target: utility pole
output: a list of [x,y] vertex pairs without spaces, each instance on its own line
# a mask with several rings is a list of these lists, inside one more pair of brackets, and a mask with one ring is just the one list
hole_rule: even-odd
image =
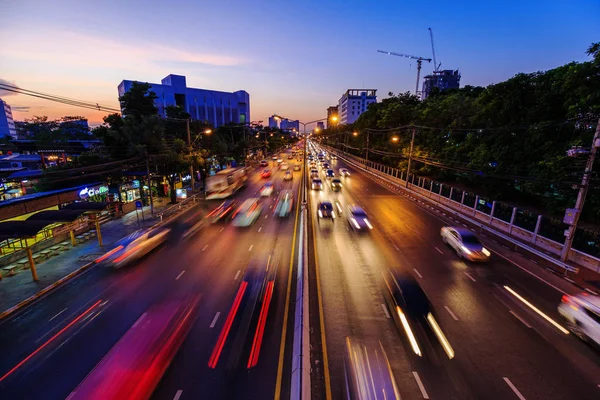
[[569,227],[565,232],[566,238],[562,250],[561,257],[561,261],[565,262],[568,258],[568,255],[571,249],[577,226],[585,201],[589,187],[593,166],[596,156],[598,146],[600,146],[600,121],[599,119],[596,129],[591,148],[586,165],[576,202],[572,219]]
[[416,128],[413,127],[411,141],[410,146],[408,163],[407,170],[407,175],[405,183],[405,187],[409,188],[408,187],[409,178],[411,171],[412,157],[414,145],[415,136],[416,132]]
[[153,198],[151,182],[150,176],[150,172],[148,156],[146,153],[146,164],[147,184],[149,192],[150,204],[151,213],[152,217],[154,217]]
[[368,168],[368,164],[369,148],[369,141],[370,133],[371,132],[367,131],[366,149],[366,160],[365,167]]
[[190,119],[188,118],[186,119],[187,141],[188,147],[190,154],[190,164],[189,171],[191,179],[191,194],[193,194],[195,181],[194,176],[194,168],[191,155],[192,151],[191,140],[190,123]]

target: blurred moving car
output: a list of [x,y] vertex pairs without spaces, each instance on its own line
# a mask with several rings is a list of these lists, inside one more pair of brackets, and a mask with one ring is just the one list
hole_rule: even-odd
[[415,354],[420,357],[423,357],[424,344],[429,341],[426,332],[421,329],[415,329],[417,326],[429,328],[436,337],[449,359],[454,358],[455,353],[447,338],[441,329],[435,317],[431,302],[414,277],[405,273],[401,273],[396,270],[389,270],[383,274],[385,286],[385,291],[384,296],[389,309],[394,320],[400,332],[405,334],[410,346]]
[[331,202],[327,201],[323,201],[318,203],[317,208],[317,212],[318,220],[319,224],[321,219],[329,219],[333,222],[335,219],[335,211],[333,206]]
[[297,165],[294,165],[293,170],[295,171],[299,171],[301,170],[301,166],[299,164],[295,164]]
[[283,163],[283,159],[281,158],[277,158],[277,163],[279,164]]
[[232,225],[239,227],[246,227],[251,225],[257,220],[260,215],[262,211],[262,207],[259,202],[259,198],[252,198],[245,200],[242,204],[235,212],[232,219]]
[[327,179],[333,179],[335,176],[334,171],[332,169],[328,169],[325,171],[325,175]]
[[310,177],[315,179],[319,177],[319,175],[318,170],[314,169],[311,169],[310,172]]
[[485,248],[474,233],[464,228],[446,226],[448,227],[442,227],[440,232],[443,242],[453,248],[461,259],[466,259],[470,261],[479,261],[484,262],[489,260],[491,253],[488,249]]
[[276,203],[275,208],[274,215],[280,217],[287,217],[291,213],[293,205],[293,192],[290,190],[283,190],[280,194]]
[[342,177],[349,177],[350,175],[350,174],[347,168],[340,168],[339,171],[339,175]]
[[268,161],[266,160],[261,160],[259,165],[261,166],[259,167],[267,167],[268,165]]
[[330,184],[332,192],[333,191],[340,191],[342,187],[342,183],[340,179],[339,178],[335,178],[331,180],[331,184]]
[[354,231],[366,231],[374,228],[368,219],[366,212],[360,207],[355,205],[348,206],[348,211],[347,216],[349,224]]
[[139,230],[117,242],[117,246],[102,256],[95,260],[95,262],[118,269],[132,262],[141,258],[155,249],[165,242],[171,230],[168,228],[153,228],[155,229]]
[[345,398],[353,400],[400,400],[401,398],[388,358],[381,343],[375,347],[370,347],[353,338],[347,337],[346,342],[344,358],[344,370],[346,379],[345,392]]
[[271,195],[273,193],[274,189],[274,185],[272,182],[268,182],[264,184],[260,190],[260,196],[263,197],[267,197]]
[[558,308],[559,314],[565,319],[568,330],[584,341],[593,341],[596,345],[600,345],[600,296],[594,295],[587,293],[572,295],[564,295]]
[[283,163],[280,165],[280,169],[284,171],[290,170],[289,169],[289,164],[285,163]]
[[207,219],[209,219],[211,223],[216,223],[228,219],[232,215],[238,204],[237,200],[231,199],[225,201],[207,215]]
[[312,190],[322,190],[323,188],[322,182],[321,179],[317,178],[313,178],[315,179],[312,179],[311,186]]
[[293,179],[293,175],[291,171],[290,172],[289,170],[285,172],[284,175],[283,179],[284,181],[288,181]]
[[189,332],[196,319],[200,296],[196,294],[175,293],[162,303],[158,303],[148,308],[67,398],[71,400],[93,400],[116,399],[141,400],[150,398]]
[[331,155],[331,160],[334,161],[338,159],[336,155]]
[[289,154],[287,158],[291,160],[292,158],[293,160],[294,154],[290,154],[290,156]]
[[268,169],[264,169],[261,173],[261,178],[263,178],[263,179],[271,177],[271,171]]

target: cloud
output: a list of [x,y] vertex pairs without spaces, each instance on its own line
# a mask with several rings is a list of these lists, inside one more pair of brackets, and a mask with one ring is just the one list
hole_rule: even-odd
[[32,108],[29,106],[11,106],[11,110],[14,111],[21,112],[25,113],[30,111],[29,110]]
[[[0,90],[0,98],[3,97],[5,97],[17,95],[17,93],[11,91],[3,90],[1,87]],[[13,86],[17,86],[15,82],[13,82],[0,78],[0,85],[6,85]]]

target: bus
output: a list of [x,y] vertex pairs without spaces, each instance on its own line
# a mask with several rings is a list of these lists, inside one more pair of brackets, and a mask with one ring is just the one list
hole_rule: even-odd
[[247,170],[244,168],[226,168],[207,178],[206,183],[207,200],[216,199],[223,199],[231,196],[234,194],[244,186],[247,180]]

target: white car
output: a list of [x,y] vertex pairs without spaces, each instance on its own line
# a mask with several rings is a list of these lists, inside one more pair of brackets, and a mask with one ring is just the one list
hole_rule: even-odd
[[342,177],[346,177],[350,176],[348,169],[344,168],[340,168],[339,171],[339,175]]
[[440,232],[443,242],[455,250],[458,256],[462,259],[466,259],[470,261],[480,261],[484,262],[489,260],[491,253],[488,249],[485,248],[474,233],[467,229],[456,227],[442,227]]
[[558,308],[559,314],[565,319],[567,327],[571,332],[580,338],[585,341],[590,340],[600,345],[600,296],[584,293],[576,295],[564,295]]
[[274,186],[272,182],[268,182],[264,184],[260,191],[260,196],[262,197],[266,197],[270,196],[273,192],[274,190]]
[[312,181],[311,186],[312,190],[321,190],[323,189],[323,185],[322,180],[318,178],[313,178]]
[[283,171],[285,171],[289,170],[289,164],[284,162],[280,165],[280,169]]

